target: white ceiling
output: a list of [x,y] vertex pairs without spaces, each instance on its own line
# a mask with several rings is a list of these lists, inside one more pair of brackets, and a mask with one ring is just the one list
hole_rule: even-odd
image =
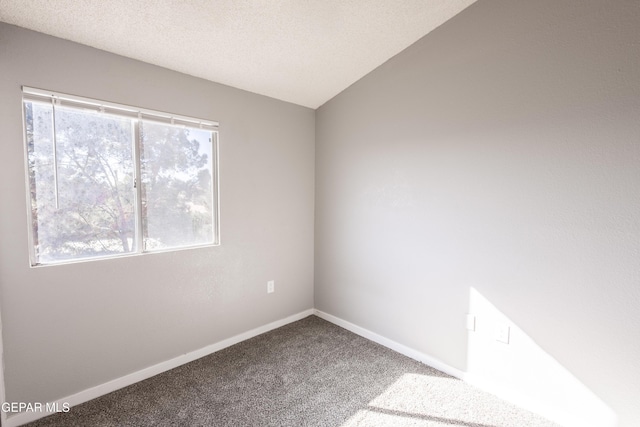
[[0,20],[9,23],[206,79],[315,109],[384,62],[470,5],[476,0],[54,0],[0,0]]

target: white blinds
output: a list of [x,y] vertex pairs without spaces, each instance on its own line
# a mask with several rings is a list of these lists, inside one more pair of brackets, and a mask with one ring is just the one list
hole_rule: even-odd
[[218,122],[211,121],[146,109],[120,104],[102,101],[50,91],[23,86],[23,99],[29,101],[34,101],[52,103],[56,105],[78,108],[102,112],[115,115],[128,117],[180,126],[185,126],[213,130],[218,129]]

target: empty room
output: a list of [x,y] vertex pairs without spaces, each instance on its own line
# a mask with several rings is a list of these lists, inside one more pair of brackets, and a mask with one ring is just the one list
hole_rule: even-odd
[[640,3],[636,0],[273,0],[101,0],[0,0],[0,383],[0,426],[283,426],[634,427],[640,425]]

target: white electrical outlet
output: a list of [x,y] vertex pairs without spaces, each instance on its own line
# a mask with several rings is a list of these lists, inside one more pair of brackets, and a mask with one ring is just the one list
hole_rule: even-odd
[[275,290],[275,281],[273,280],[271,280],[267,282],[267,293],[273,293]]
[[467,314],[466,321],[466,327],[468,331],[475,331],[476,325],[476,319],[475,315],[471,314]]
[[501,323],[496,323],[495,333],[495,337],[496,341],[501,342],[507,344],[509,344],[510,334],[510,328],[508,325]]

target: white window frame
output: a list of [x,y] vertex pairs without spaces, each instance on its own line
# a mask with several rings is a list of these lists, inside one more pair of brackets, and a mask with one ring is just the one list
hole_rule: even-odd
[[[180,250],[216,246],[220,245],[219,160],[219,123],[214,121],[206,120],[148,109],[83,97],[52,91],[23,86],[22,106],[26,189],[28,234],[30,266],[34,267],[60,265],[90,261],[94,261],[153,253],[171,252]],[[62,106],[91,111],[95,111],[128,118],[134,120],[134,141],[132,149],[133,171],[135,194],[135,238],[137,243],[133,251],[126,253],[68,259],[57,261],[39,262],[37,258],[33,226],[33,216],[30,189],[28,142],[24,102],[50,103],[56,106]],[[141,141],[140,125],[142,121],[150,121],[172,126],[196,128],[211,131],[212,135],[212,199],[215,206],[212,213],[212,242],[207,243],[148,250],[144,246],[142,223],[142,194],[140,157]]]

